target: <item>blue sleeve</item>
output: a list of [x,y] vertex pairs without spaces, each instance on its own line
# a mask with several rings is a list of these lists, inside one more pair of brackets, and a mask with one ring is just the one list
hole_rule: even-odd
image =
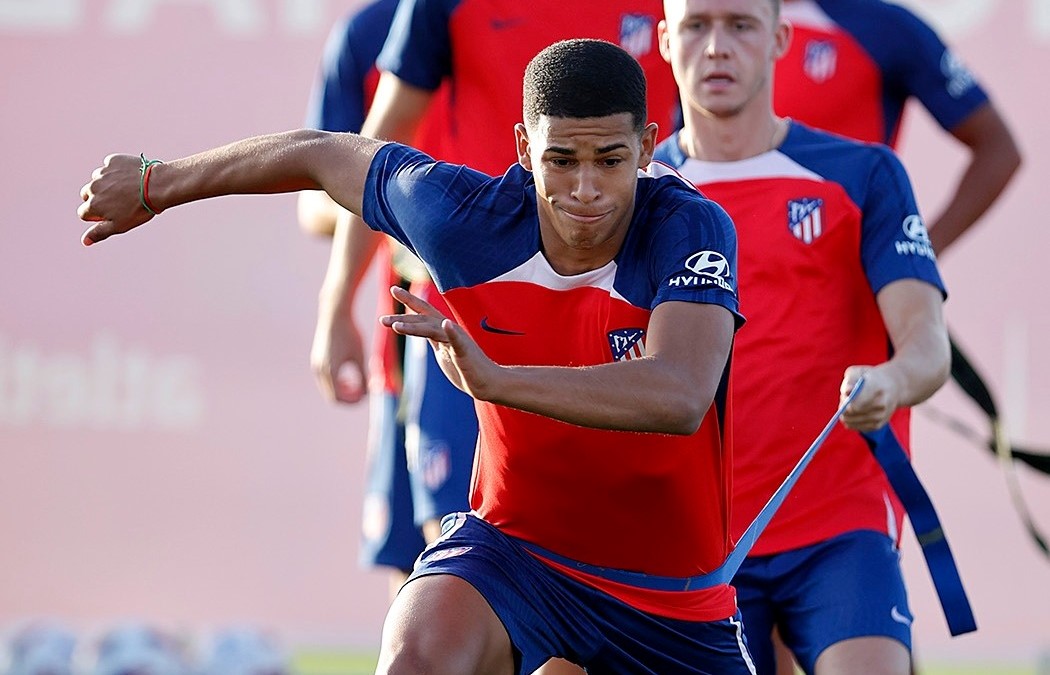
[[413,148],[390,142],[378,151],[369,168],[365,185],[362,217],[371,228],[386,233],[407,247],[423,261],[439,284],[457,271],[450,269],[463,261],[464,241],[469,241],[471,227],[476,224],[465,217],[452,217],[455,212],[469,202],[475,189],[492,179],[488,176],[464,166],[440,162]]
[[376,3],[356,14],[347,17],[334,26],[327,39],[322,60],[320,75],[311,93],[305,125],[311,128],[341,132],[359,132],[366,114],[366,79],[371,71],[389,27],[392,11],[385,8],[388,3]]
[[430,91],[436,90],[444,78],[450,74],[452,61],[450,27],[452,13],[460,0],[402,0],[399,4],[389,35],[377,62],[379,69],[392,73],[410,85]]
[[724,307],[733,313],[738,327],[744,322],[740,314],[737,287],[737,242],[734,226],[728,214],[716,203],[702,197],[697,193],[672,212],[660,227],[659,236],[654,240],[651,274],[657,285],[650,309],[666,301],[680,301],[716,304]]
[[875,294],[888,284],[899,279],[911,278],[926,281],[946,294],[926,228],[919,213],[908,176],[897,157],[888,148],[872,145],[871,149],[879,155],[873,167],[862,204],[861,243],[862,263],[872,289]]
[[897,5],[886,5],[892,24],[900,48],[896,52],[898,59],[893,68],[888,86],[896,82],[905,89],[905,96],[910,95],[918,99],[943,129],[950,131],[989,99],[987,94],[976,81],[972,73],[944,43],[932,28],[908,10]]

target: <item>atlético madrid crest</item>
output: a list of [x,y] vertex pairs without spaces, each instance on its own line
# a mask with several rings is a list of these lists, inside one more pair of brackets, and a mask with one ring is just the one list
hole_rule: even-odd
[[655,21],[654,16],[637,14],[624,14],[621,19],[620,34],[620,46],[634,57],[638,59],[650,53],[653,48]]
[[641,328],[625,328],[609,331],[607,335],[614,360],[619,361],[628,360],[641,357],[645,355],[643,338],[645,334],[645,330]]
[[806,244],[810,244],[823,233],[823,200],[818,198],[804,198],[796,200],[790,200],[787,204],[788,228],[795,237]]
[[832,42],[823,40],[809,40],[804,47],[803,70],[810,79],[817,83],[823,83],[835,75],[837,64],[837,48]]

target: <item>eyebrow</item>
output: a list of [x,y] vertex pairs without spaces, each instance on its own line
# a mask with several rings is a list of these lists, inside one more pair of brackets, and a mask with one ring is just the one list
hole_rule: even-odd
[[[546,152],[569,156],[575,156],[578,152],[573,149],[555,146],[550,146],[546,148]],[[629,147],[624,143],[620,142],[597,148],[596,150],[596,154],[603,154],[620,149]]]

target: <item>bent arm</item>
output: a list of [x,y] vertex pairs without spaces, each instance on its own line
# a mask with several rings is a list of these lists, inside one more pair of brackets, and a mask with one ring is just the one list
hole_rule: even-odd
[[[312,130],[298,130],[246,139],[167,163],[153,165],[149,178],[150,201],[159,211],[197,200],[232,194],[267,194],[312,189],[326,190],[337,203],[350,210],[360,212],[367,170],[382,142],[352,134],[331,133]],[[92,174],[92,180],[80,191],[84,202],[78,210],[81,219],[95,223],[83,235],[84,244],[89,245],[128,231],[148,221],[152,216],[140,201],[140,159],[131,155],[112,155]]]
[[950,352],[942,308],[943,299],[940,290],[925,282],[914,279],[902,279],[886,285],[876,297],[894,352],[893,356],[885,363],[873,366],[855,365],[847,369],[842,385],[843,396],[849,392],[860,375],[865,374],[865,387],[841,418],[847,427],[864,431],[874,430],[886,423],[898,408],[912,406],[924,401],[939,389],[948,378],[950,367]]
[[383,317],[383,323],[400,333],[430,338],[443,369],[453,382],[474,398],[550,417],[564,422],[599,429],[682,434],[695,433],[712,403],[728,360],[733,339],[734,321],[732,314],[722,306],[682,302],[663,302],[652,312],[645,344],[645,357],[588,367],[524,366],[501,366],[490,360],[460,326],[444,319],[429,305],[401,289],[391,289],[395,296],[417,314]]
[[734,319],[728,309],[715,305],[665,301],[651,315],[644,358],[585,368],[525,367],[506,367],[502,380],[484,391],[488,400],[586,427],[676,434],[692,434],[697,430],[713,401],[727,363],[732,343]]
[[970,160],[960,179],[946,208],[931,224],[930,237],[935,251],[940,254],[972,226],[998,198],[1020,165],[1021,157],[1018,147],[1004,120],[991,102],[987,102],[950,131],[954,136],[970,149]]
[[[327,228],[330,220],[333,239],[329,262],[319,299],[318,317],[311,357],[311,364],[323,394],[329,399],[352,403],[360,399],[363,391],[341,383],[338,374],[349,369],[351,383],[364,382],[366,378],[366,366],[360,344],[360,333],[353,321],[352,309],[360,284],[384,235],[371,230],[359,216],[345,211],[323,193],[306,192],[300,195],[300,222],[304,222],[303,205],[314,208],[309,215],[314,227]],[[389,73],[383,73],[371,108],[362,128],[363,135],[406,143],[410,142],[429,104],[431,92],[411,86]]]

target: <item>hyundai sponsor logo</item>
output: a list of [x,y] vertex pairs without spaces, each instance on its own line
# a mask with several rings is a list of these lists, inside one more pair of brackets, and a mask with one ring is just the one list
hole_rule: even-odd
[[704,250],[693,254],[685,261],[685,268],[693,274],[683,274],[672,277],[668,282],[671,287],[701,287],[714,285],[731,292],[736,292],[729,280],[732,276],[729,263],[725,256],[715,251]]
[[895,245],[898,255],[918,255],[932,260],[936,259],[926,226],[919,215],[913,214],[905,218],[902,224],[902,229],[907,239],[895,241]]

